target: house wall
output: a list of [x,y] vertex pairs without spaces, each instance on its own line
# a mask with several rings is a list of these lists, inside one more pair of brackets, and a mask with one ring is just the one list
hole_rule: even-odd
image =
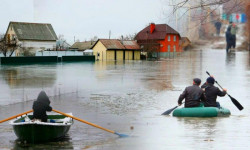
[[10,37],[10,40],[13,40],[13,36],[17,37],[16,36],[16,34],[13,28],[12,29],[12,25],[11,24],[7,30],[7,34],[6,32],[7,39],[6,39],[8,42],[8,37]]
[[123,52],[124,51],[118,51],[120,50],[116,51],[116,59],[119,60],[123,60],[124,57]]
[[[99,60],[97,59],[102,60],[106,60],[106,50],[107,50],[105,46],[99,41],[98,42],[93,48],[93,53],[95,56],[96,60]],[[99,58],[97,55],[99,52]]]
[[107,58],[105,59],[110,60],[115,60],[115,51],[113,50],[108,50],[107,52],[106,50],[107,56]]
[[[181,52],[181,48],[179,46],[179,40],[180,40],[178,35],[174,34],[167,34],[164,40],[158,42],[161,44],[160,48],[160,52],[176,52]],[[170,41],[168,41],[168,36],[170,36]],[[170,51],[168,50],[168,46],[170,45]],[[174,41],[174,36],[176,37],[176,41]],[[174,45],[176,48],[176,50],[174,51]]]
[[29,48],[39,50],[46,50],[48,49],[53,50],[56,46],[56,41],[27,41],[23,40],[25,41],[20,41],[20,44],[21,42],[23,48]]
[[134,51],[134,60],[140,60],[140,53],[142,52],[138,51]]
[[127,51],[129,50],[125,51],[125,60],[133,60],[133,51]]

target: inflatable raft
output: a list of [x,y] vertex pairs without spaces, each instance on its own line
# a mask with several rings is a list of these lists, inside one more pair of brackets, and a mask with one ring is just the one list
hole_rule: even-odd
[[229,109],[221,107],[220,108],[214,107],[206,107],[202,106],[200,107],[184,108],[179,108],[174,110],[173,115],[173,116],[178,117],[227,117],[231,114]]

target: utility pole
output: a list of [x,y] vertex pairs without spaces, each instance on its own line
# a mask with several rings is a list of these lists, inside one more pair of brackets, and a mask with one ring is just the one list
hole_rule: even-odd
[[111,37],[111,30],[109,30],[109,40]]

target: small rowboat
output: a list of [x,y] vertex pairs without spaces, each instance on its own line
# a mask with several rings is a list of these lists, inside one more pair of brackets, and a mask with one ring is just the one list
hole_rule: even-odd
[[227,117],[231,114],[229,109],[221,107],[220,108],[214,107],[205,107],[201,106],[203,107],[199,107],[183,108],[179,108],[174,110],[173,115],[173,116],[178,117]]
[[29,143],[47,142],[57,140],[65,136],[65,135],[69,130],[71,126],[73,123],[73,119],[69,117],[66,117],[62,115],[48,115],[48,120],[47,122],[43,122],[36,120],[35,121],[31,120],[32,116],[33,115],[26,115],[21,117],[20,117],[12,121],[10,121],[10,123],[13,127],[15,133],[19,140],[24,141],[31,142]]

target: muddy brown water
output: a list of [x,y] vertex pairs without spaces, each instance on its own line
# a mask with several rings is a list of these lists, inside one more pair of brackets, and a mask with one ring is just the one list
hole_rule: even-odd
[[[188,51],[175,58],[158,61],[133,61],[117,62],[113,61],[89,63],[84,62],[74,63],[70,63],[22,65],[18,66],[14,65],[0,65],[0,120],[4,119],[31,109],[33,101],[41,90],[45,90],[50,97],[51,101],[51,106],[55,109],[65,112],[72,112],[74,116],[99,125],[112,130],[129,135],[129,138],[120,138],[115,135],[82,123],[75,121],[65,138],[60,141],[38,144],[23,143],[18,141],[11,126],[7,122],[0,124],[0,149],[96,149],[149,149],[249,149],[250,133],[249,121],[250,75],[250,58],[248,52],[233,52],[226,54],[224,50],[198,50],[194,51]],[[192,78],[199,77],[204,82],[207,77],[206,71],[209,71],[224,88],[246,108],[240,112],[232,103],[228,97],[218,98],[222,106],[231,110],[232,116],[224,118],[177,118],[170,116],[161,116],[160,114],[169,109],[176,106],[178,97],[185,87],[192,84]]]

